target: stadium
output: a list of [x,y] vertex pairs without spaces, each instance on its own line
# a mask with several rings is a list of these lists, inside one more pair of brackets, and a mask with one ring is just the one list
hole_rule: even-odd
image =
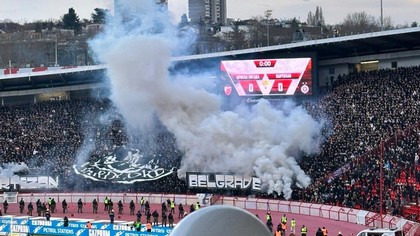
[[[143,210],[140,233],[132,228],[142,201],[150,203],[152,212],[169,212],[172,204],[183,205],[187,214],[204,206],[217,205],[231,205],[253,212],[265,225],[267,212],[273,213],[274,229],[283,214],[297,220],[296,235],[304,223],[312,234],[325,225],[332,234],[353,235],[366,228],[401,228],[406,235],[420,235],[419,223],[420,143],[419,103],[420,71],[420,29],[417,27],[234,51],[186,56],[170,57],[168,50],[151,46],[160,39],[139,38],[143,47],[138,46],[138,41],[128,42],[104,57],[106,63],[98,65],[24,68],[3,68],[0,74],[0,143],[2,202],[9,202],[7,213],[3,204],[0,232],[18,235],[169,235],[172,227],[153,227],[152,233],[145,232],[146,214]],[[115,211],[115,224],[109,224],[110,208],[102,209],[105,197],[112,199]],[[51,199],[58,203],[50,221],[44,221],[46,208],[51,209]],[[183,215],[175,208],[175,223],[183,222]],[[62,228],[63,216],[70,216],[70,227]],[[99,203],[99,214],[93,212],[93,199]],[[27,204],[38,201],[30,215]],[[144,55],[130,57],[132,51],[142,51]],[[68,212],[63,211],[62,200],[68,201]],[[130,202],[135,203],[135,212],[129,214]],[[86,221],[93,222],[92,228],[87,228]]]

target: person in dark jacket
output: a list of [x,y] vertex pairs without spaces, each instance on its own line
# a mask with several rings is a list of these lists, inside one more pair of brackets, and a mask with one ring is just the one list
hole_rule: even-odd
[[316,233],[316,236],[323,236],[323,233],[320,227],[319,227]]
[[62,201],[62,205],[63,213],[66,213],[68,205],[66,201],[66,199],[65,199]]
[[42,204],[39,198],[36,203],[37,211],[38,216],[41,216],[42,208]]
[[6,200],[3,202],[3,206],[4,214],[7,214],[7,212],[9,204],[7,200]]
[[94,199],[92,203],[93,213],[96,213],[97,215],[98,211],[98,203],[96,199]]
[[33,205],[31,201],[28,205],[28,213],[31,217],[32,215],[34,206],[33,208]]
[[51,213],[55,213],[56,207],[56,203],[54,198],[52,198],[51,203],[51,208],[50,206]]
[[159,215],[157,211],[156,210],[152,213],[153,219],[153,225],[157,225],[155,226],[160,225],[158,223],[158,219]]
[[118,214],[123,214],[123,204],[121,200],[118,202]]
[[110,223],[113,224],[114,223],[115,213],[114,215],[114,210],[112,209],[109,214],[110,219]]
[[45,216],[47,221],[50,221],[51,214],[49,208],[47,208],[45,212]]
[[170,227],[174,227],[174,224],[173,226],[174,222],[174,218],[172,212],[170,212],[168,216],[169,226]]
[[77,204],[78,208],[78,213],[83,213],[83,203],[81,199],[79,199]]
[[151,222],[150,219],[151,221],[151,215],[150,211],[146,211],[146,223]]
[[134,214],[135,210],[135,204],[133,200],[132,199],[129,206],[130,210],[130,215],[134,215],[135,213]]
[[23,199],[22,197],[19,203],[19,207],[21,215],[22,214],[24,210],[25,204],[24,200]]
[[69,225],[69,220],[67,216],[65,216],[63,220],[63,225],[64,227],[68,227]]
[[138,210],[137,215],[136,213],[137,219],[138,220],[136,221],[141,222],[141,216],[142,218],[141,210]]
[[178,207],[179,212],[178,216],[178,220],[179,219],[183,218],[184,214],[185,210],[184,212],[184,208],[181,202]]
[[164,212],[163,210],[161,218],[162,220],[162,226],[167,227],[167,218],[168,218],[165,210]]

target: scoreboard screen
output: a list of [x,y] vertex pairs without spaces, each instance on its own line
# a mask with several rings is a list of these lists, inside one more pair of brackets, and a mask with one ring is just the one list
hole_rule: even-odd
[[284,58],[282,59],[266,59],[244,60],[237,60],[221,61],[221,78],[222,78],[224,94],[230,96],[234,94],[245,97],[254,96],[264,97],[269,96],[296,95],[312,95],[313,90],[312,67],[312,58]]

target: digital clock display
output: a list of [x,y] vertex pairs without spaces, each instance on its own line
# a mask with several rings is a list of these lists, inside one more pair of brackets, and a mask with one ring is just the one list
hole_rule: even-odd
[[261,96],[294,95],[312,95],[312,58],[284,58],[282,59],[267,59],[245,60],[239,60],[221,61],[221,76],[224,82],[223,87],[225,95],[230,96],[236,93],[239,96]]

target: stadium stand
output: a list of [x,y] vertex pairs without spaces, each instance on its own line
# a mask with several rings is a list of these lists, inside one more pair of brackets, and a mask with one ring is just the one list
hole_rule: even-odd
[[[419,127],[418,118],[420,113],[417,89],[420,84],[420,68],[416,67],[393,69],[357,73],[342,77],[318,103],[307,104],[308,109],[315,112],[319,105],[326,117],[320,117],[320,114],[314,114],[321,118],[331,118],[333,132],[328,138],[318,156],[305,158],[301,163],[302,168],[309,173],[315,179],[323,179],[300,193],[305,201],[319,202],[379,211],[379,169],[381,150],[380,140],[384,140],[383,160],[384,166],[386,205],[389,211],[394,214],[402,214],[400,207],[416,200],[413,189],[416,183],[415,178],[414,157],[418,155]],[[298,192],[294,199],[299,199]],[[394,176],[401,176],[396,180]]]
[[[420,183],[418,156],[419,150],[419,121],[420,109],[418,89],[420,85],[420,68],[415,67],[363,72],[342,76],[316,101],[304,101],[303,105],[318,119],[328,121],[325,130],[326,139],[318,156],[304,156],[299,163],[315,182],[306,189],[294,189],[293,200],[336,205],[379,212],[379,171],[381,155],[384,162],[385,210],[391,214],[414,218],[418,216],[419,208],[415,206],[407,207],[418,201],[416,191]],[[62,179],[61,191],[99,191],[112,189],[131,192],[189,193],[186,184],[174,174],[152,182],[135,183],[130,190],[115,184],[97,182],[74,174],[72,165],[85,155],[84,160],[94,160],[108,154],[118,146],[126,145],[135,137],[125,131],[121,116],[115,110],[109,100],[81,100],[52,101],[0,107],[0,158],[3,163],[24,162],[30,167],[26,174],[44,174],[59,175]],[[142,140],[149,140],[141,148],[156,144],[160,147],[156,153],[148,154],[158,158],[168,166],[177,168],[180,164],[181,154],[176,148],[174,137],[163,128],[156,134],[144,134]],[[86,144],[90,144],[89,155],[79,149]],[[260,197],[277,197],[274,195],[260,195]]]

